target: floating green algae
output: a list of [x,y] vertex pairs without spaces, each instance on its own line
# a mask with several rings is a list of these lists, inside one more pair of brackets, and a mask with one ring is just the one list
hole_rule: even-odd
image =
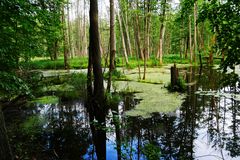
[[[134,95],[139,99],[142,99],[140,103],[133,109],[125,113],[129,116],[141,116],[145,118],[150,117],[152,113],[159,112],[165,112],[165,113],[174,111],[182,105],[183,99],[185,95],[177,93],[170,93],[164,86],[169,83],[170,83],[170,71],[169,66],[160,68],[148,68],[147,71],[146,76],[146,80],[142,82],[143,81],[139,81],[138,74],[138,70],[136,69],[132,70],[128,70],[125,74],[127,78],[131,79],[131,81],[119,81],[115,82],[115,85],[118,91],[138,92]],[[151,82],[153,83],[148,83]]]
[[[170,69],[166,68],[147,68],[146,77],[145,81],[142,82],[144,82],[160,84],[166,84],[170,82]],[[138,69],[132,69],[134,70],[129,70],[125,71],[125,75],[129,80],[134,81],[139,81],[139,76]],[[143,68],[141,68],[141,79],[143,75]]]
[[127,82],[119,81],[121,82],[117,82],[120,90],[123,90],[127,88],[127,89],[135,92],[139,92],[135,94],[135,95],[137,99],[142,99],[142,100],[135,108],[125,113],[129,116],[141,116],[145,118],[151,116],[151,113],[160,112],[170,112],[174,111],[181,106],[184,96],[178,93],[171,93],[161,85],[157,84],[152,84],[136,82]]

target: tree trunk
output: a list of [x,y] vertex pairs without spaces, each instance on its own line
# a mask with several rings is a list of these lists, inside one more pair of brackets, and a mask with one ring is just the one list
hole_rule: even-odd
[[110,93],[111,83],[111,81],[112,73],[115,68],[114,62],[115,60],[116,47],[115,42],[115,22],[114,22],[115,20],[114,9],[115,11],[114,6],[114,0],[110,0],[110,59],[109,72],[109,76],[107,89]]
[[[147,58],[149,54],[148,51],[149,53],[149,20],[150,4],[150,0],[147,0],[147,12],[145,12],[145,28],[144,43],[144,54],[143,52],[144,56],[144,69],[143,80],[147,79],[146,78],[146,64]],[[145,0],[144,2],[144,7],[145,5]]]
[[137,14],[136,16],[136,20],[135,18],[136,24],[134,24],[134,31],[136,43],[138,56],[142,59],[144,59],[144,57],[141,47],[141,45],[140,38],[141,40],[140,35],[139,20],[138,22],[139,18]]
[[117,11],[118,21],[119,19],[119,24],[121,35],[123,50],[123,54],[125,58],[126,64],[130,63],[128,62],[128,58],[125,44],[127,44],[125,42],[123,30],[122,25],[122,21],[120,16],[119,11]]
[[[147,47],[148,45],[147,50],[148,48],[147,53],[147,59],[151,58],[150,57],[150,31],[151,25],[150,27],[151,23],[151,15],[149,15],[148,18],[147,32]],[[149,2],[149,6],[150,4],[150,0],[149,0],[148,4]],[[148,10],[150,11],[149,8]],[[150,8],[150,6],[148,7]]]
[[[104,95],[103,76],[101,64],[101,56],[100,43],[100,39],[98,21],[98,0],[91,0],[90,3],[90,25],[89,34],[90,36],[89,41],[90,39],[89,46],[89,58],[92,58],[92,61],[94,80],[93,99],[92,106],[90,106],[94,112],[94,115],[100,126],[102,126],[97,129],[96,128],[96,133],[93,132],[94,136],[96,134],[94,141],[95,146],[100,149],[100,152],[97,151],[97,156],[99,160],[105,160],[106,158],[106,132],[104,129],[106,125],[105,119],[106,115],[106,110],[104,106]],[[101,138],[102,141],[97,140],[97,138]]]
[[[87,39],[86,24],[86,13],[84,9],[84,16],[83,29],[84,33],[82,34],[84,34],[83,39],[83,55],[87,55],[88,48],[87,43]],[[84,0],[84,8],[86,8],[86,0]]]
[[1,105],[0,107],[0,160],[13,160],[13,157],[9,143],[6,129],[5,124],[4,117],[3,115]]
[[159,62],[161,66],[163,62],[162,63],[163,51],[163,43],[165,32],[165,22],[166,6],[166,0],[163,0],[163,5],[162,3],[163,7],[162,5],[163,10],[162,13],[162,18],[161,16],[162,20],[161,20],[160,35],[159,46],[158,50]]
[[128,19],[127,14],[125,18],[123,18],[123,23],[125,30],[124,29],[126,37],[126,42],[125,40],[127,48],[128,52],[128,55],[132,56],[132,50],[130,38],[129,33],[128,21],[127,17]]
[[78,56],[80,56],[80,36],[81,38],[80,27],[81,26],[80,23],[81,23],[80,18],[79,12],[80,4],[80,0],[77,0],[76,11],[76,20],[77,18],[76,23],[76,29],[75,27],[76,31],[76,39],[75,43],[76,53],[74,53]]
[[176,64],[175,63],[173,67],[171,67],[171,85],[173,89],[177,87],[179,85],[177,83],[179,75],[178,68],[176,68]]
[[189,42],[190,56],[190,63],[192,63],[193,59],[192,45],[192,41],[191,28],[191,15],[189,15]]
[[68,28],[67,26],[68,30],[67,29],[68,33],[67,31],[68,36],[68,40],[69,48],[69,52],[72,59],[74,56],[74,54],[72,44],[71,28],[70,13],[70,9],[69,0],[68,0],[67,5],[67,24]]
[[194,5],[194,62],[196,62],[196,56],[198,51],[197,40],[197,0],[195,0]]
[[165,25],[163,24],[161,24],[160,31],[160,35],[159,48],[158,52],[159,58],[159,64],[162,65],[163,63],[162,59],[163,55],[163,43],[165,31]]
[[90,36],[90,43],[89,47],[90,51],[90,55],[92,56],[92,60],[94,79],[94,94],[95,98],[99,101],[100,104],[103,104],[100,102],[103,102],[104,98],[103,76],[102,72],[101,61],[100,40],[98,23],[98,1],[96,0],[91,0],[90,3],[90,32],[89,30]]
[[189,36],[185,37],[184,43],[185,45],[185,59],[189,58],[188,57],[188,53],[189,43]]
[[63,4],[62,11],[62,15],[63,31],[63,37],[64,43],[63,41],[64,45],[63,43],[64,47],[64,67],[65,69],[69,69],[68,54],[69,54],[68,39],[66,28],[66,22],[65,17],[64,6]]

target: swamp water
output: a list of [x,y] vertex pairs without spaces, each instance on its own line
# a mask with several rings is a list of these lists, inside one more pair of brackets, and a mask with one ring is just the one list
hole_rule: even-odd
[[[193,159],[206,160],[219,160],[217,159],[235,160],[240,159],[240,112],[239,89],[234,82],[231,84],[218,82],[224,77],[219,71],[209,68],[189,68],[182,71],[185,78],[189,85],[186,90],[186,96],[184,96],[180,104],[176,102],[172,110],[166,110],[162,112],[154,109],[146,114],[141,103],[150,104],[149,108],[159,108],[162,104],[158,104],[150,99],[148,101],[140,100],[148,95],[138,93],[134,95],[124,95],[116,106],[113,106],[106,118],[105,137],[93,137],[91,124],[89,121],[89,115],[82,99],[50,104],[37,104],[31,107],[27,107],[18,112],[5,111],[5,116],[6,124],[9,134],[10,143],[18,159],[58,160],[97,159],[97,152],[104,157],[98,157],[98,159],[118,160],[123,159],[136,159],[140,160],[149,159],[174,160],[178,159],[185,160]],[[106,146],[106,150],[94,145],[93,139],[103,146]],[[230,75],[225,81],[231,81]],[[150,90],[149,92],[153,94],[158,94]],[[158,96],[158,100],[165,97]],[[129,74],[132,76],[138,75],[136,74]],[[155,87],[159,86],[155,83]]]

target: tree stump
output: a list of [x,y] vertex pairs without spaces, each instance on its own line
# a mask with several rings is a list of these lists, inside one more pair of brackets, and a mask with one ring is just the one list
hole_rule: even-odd
[[171,67],[171,85],[174,90],[175,86],[176,88],[178,84],[177,83],[179,75],[179,73],[178,68],[177,68],[175,63],[174,62],[174,66]]

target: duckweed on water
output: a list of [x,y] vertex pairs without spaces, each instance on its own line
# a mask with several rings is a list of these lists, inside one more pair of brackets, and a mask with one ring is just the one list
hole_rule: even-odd
[[123,89],[125,88],[123,87],[127,87],[136,92],[140,92],[135,94],[136,98],[141,99],[143,100],[133,109],[127,112],[127,115],[132,116],[141,116],[145,118],[150,117],[151,113],[158,112],[171,112],[175,110],[181,106],[183,99],[184,96],[179,94],[180,93],[170,93],[162,86],[164,85],[151,84],[136,82],[127,82],[129,83],[123,82],[118,82],[119,87]]
[[150,117],[152,113],[157,112],[170,112],[174,111],[181,106],[184,96],[183,94],[175,93],[169,93],[167,89],[163,86],[165,85],[169,83],[170,83],[170,72],[168,68],[151,68],[150,70],[149,68],[146,77],[146,81],[158,82],[162,84],[156,84],[144,83],[138,82],[138,73],[134,70],[128,71],[126,75],[127,79],[128,78],[132,80],[128,82],[124,81],[120,81],[116,82],[118,87],[119,92],[120,91],[125,90],[127,89],[132,91],[137,92],[135,95],[137,99],[142,99],[142,100],[135,108],[131,110],[126,113],[128,116],[141,116],[145,118]]

